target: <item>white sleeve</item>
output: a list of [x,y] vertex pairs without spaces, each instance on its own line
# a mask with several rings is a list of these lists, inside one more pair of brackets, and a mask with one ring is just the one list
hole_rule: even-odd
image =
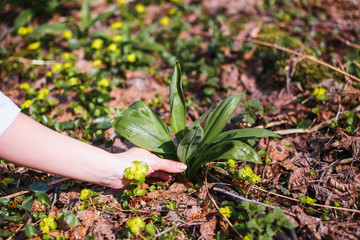
[[15,120],[19,114],[20,112],[20,108],[0,91],[0,136],[6,131]]

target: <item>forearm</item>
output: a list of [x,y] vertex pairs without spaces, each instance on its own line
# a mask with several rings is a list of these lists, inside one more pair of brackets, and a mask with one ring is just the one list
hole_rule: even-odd
[[13,124],[10,127],[0,138],[0,157],[13,163],[33,168],[52,173],[89,182],[95,182],[101,184],[106,184],[106,179],[101,179],[104,171],[105,172],[112,167],[108,165],[113,163],[114,157],[109,153],[105,151],[69,137],[52,130],[40,124],[23,114],[20,114]]

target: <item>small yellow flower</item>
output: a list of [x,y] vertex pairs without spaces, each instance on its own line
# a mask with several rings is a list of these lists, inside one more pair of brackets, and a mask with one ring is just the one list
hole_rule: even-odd
[[166,16],[164,18],[163,16],[160,20],[160,23],[165,26],[169,25],[170,23],[170,18]]
[[65,62],[63,66],[65,70],[66,69],[67,69],[72,67],[72,63],[68,62],[66,62],[66,64]]
[[21,27],[20,27],[17,32],[18,35],[22,35],[23,36],[28,34],[32,32],[33,28]]
[[71,58],[71,54],[67,52],[64,52],[62,55],[63,60],[65,61],[69,61]]
[[96,67],[101,66],[102,65],[102,61],[103,60],[97,59],[93,61],[93,66]]
[[105,88],[110,86],[110,80],[106,78],[103,78],[97,82],[97,85],[101,87],[105,87]]
[[171,0],[171,2],[177,3],[181,1],[179,0]]
[[26,100],[26,101],[22,103],[20,107],[22,110],[25,109],[29,108],[34,102],[33,100]]
[[46,74],[46,77],[51,78],[53,77],[53,73],[50,71],[49,70]]
[[22,83],[19,87],[19,89],[24,90],[26,91],[30,89],[30,87],[31,87],[29,83]]
[[41,45],[40,41],[39,41],[29,44],[27,48],[30,50],[37,50],[40,46]]
[[107,48],[109,51],[117,53],[120,53],[120,51],[117,47],[117,44],[115,43],[111,43]]
[[61,63],[55,63],[52,67],[53,71],[57,73],[61,71],[63,67]]
[[63,32],[63,34],[62,34],[65,39],[69,39],[72,38],[72,34],[71,30],[65,30],[67,31]]
[[116,35],[111,39],[115,42],[121,42],[122,40],[122,36],[120,35]]
[[133,63],[136,61],[136,57],[135,53],[130,53],[132,54],[127,55],[127,60],[128,62]]
[[230,218],[232,213],[232,212],[229,206],[224,206],[226,207],[219,208],[219,212],[223,214],[226,218]]
[[112,29],[118,29],[122,28],[123,24],[122,22],[118,21],[113,23],[110,25],[111,30]]
[[1,182],[3,185],[8,186],[9,183],[12,182],[13,179],[9,178],[4,178]]
[[140,14],[145,12],[145,6],[142,4],[138,4],[135,6],[135,10],[139,13],[140,13]]
[[79,83],[79,79],[75,77],[71,77],[68,81],[69,81],[69,85],[72,86],[74,86],[78,84]]
[[100,49],[101,48],[103,44],[103,40],[101,39],[96,39],[92,42],[91,47],[95,49]]
[[328,97],[326,93],[326,89],[323,87],[318,87],[314,89],[313,94],[314,95],[315,95],[318,100],[328,100]]
[[125,5],[126,4],[126,0],[118,0],[117,2],[119,6]]
[[44,88],[40,90],[38,94],[37,99],[42,100],[44,100],[50,92],[51,91],[47,88]]
[[175,15],[177,11],[176,9],[172,8],[168,11],[169,15]]

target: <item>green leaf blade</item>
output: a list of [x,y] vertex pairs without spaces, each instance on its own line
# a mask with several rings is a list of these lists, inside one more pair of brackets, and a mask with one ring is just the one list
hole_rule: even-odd
[[114,129],[124,137],[136,145],[147,150],[158,153],[171,154],[176,155],[176,150],[171,138],[170,134],[164,130],[163,126],[149,121],[147,116],[133,109],[121,109],[121,111],[118,110],[117,113],[122,115],[112,118],[110,122]]
[[203,130],[201,126],[200,125],[196,125],[188,131],[181,141],[178,146],[177,153],[179,158],[181,162],[186,163],[197,151],[203,139]]
[[243,97],[244,93],[238,93],[240,94],[233,95],[227,98],[220,103],[212,112],[207,119],[204,126],[204,144],[208,143],[209,142],[214,138],[222,131],[225,126]]
[[171,128],[175,135],[178,142],[181,142],[182,137],[184,136],[184,132],[186,128],[186,113],[184,96],[181,83],[181,67],[179,61],[176,61],[175,66],[170,85],[169,101],[171,110]]

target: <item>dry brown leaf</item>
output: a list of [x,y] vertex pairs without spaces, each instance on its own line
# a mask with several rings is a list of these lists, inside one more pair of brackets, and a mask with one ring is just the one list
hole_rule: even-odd
[[209,221],[203,222],[205,223],[200,226],[200,235],[201,233],[200,239],[210,240],[214,238],[215,234],[216,226],[216,216],[213,216]]

